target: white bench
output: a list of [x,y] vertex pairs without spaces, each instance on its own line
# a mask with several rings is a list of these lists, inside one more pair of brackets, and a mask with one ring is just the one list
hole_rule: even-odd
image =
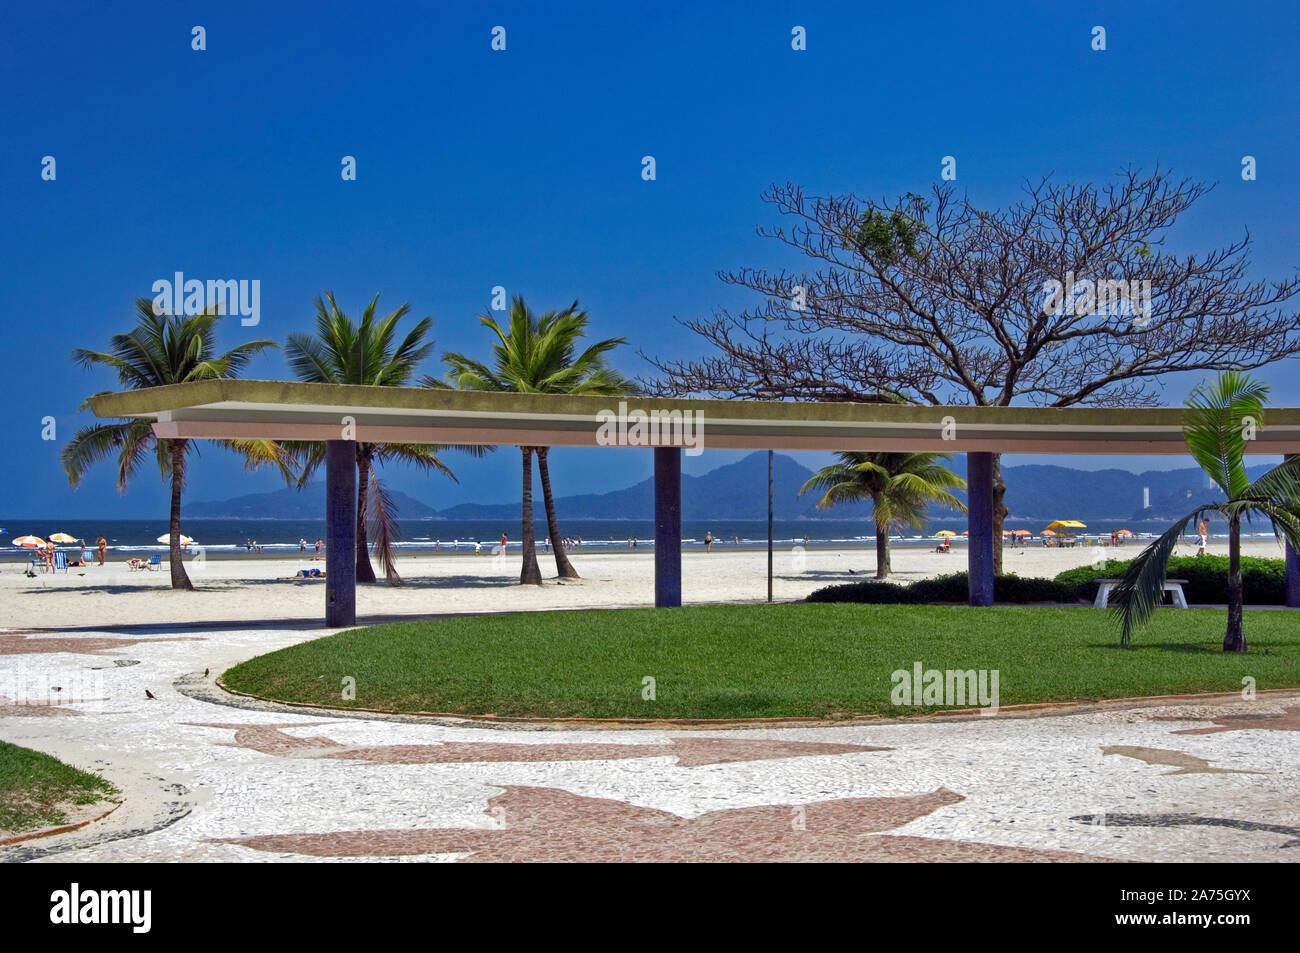
[[[1168,579],[1163,586],[1163,590],[1171,594],[1174,607],[1186,609],[1188,605],[1182,587],[1189,581],[1176,579]],[[1111,590],[1120,584],[1121,580],[1117,579],[1101,579],[1099,583],[1099,587],[1094,606],[1100,608],[1107,608]]]

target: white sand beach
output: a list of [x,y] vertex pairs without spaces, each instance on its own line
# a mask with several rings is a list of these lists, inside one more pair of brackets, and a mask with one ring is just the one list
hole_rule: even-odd
[[[324,567],[318,560],[264,556],[186,563],[196,592],[171,591],[168,571],[130,571],[123,560],[28,578],[19,563],[0,564],[0,628],[98,628],[127,625],[321,620],[324,609],[324,580],[294,580],[299,569]],[[506,557],[431,555],[404,558],[400,564],[404,585],[394,588],[383,582],[358,586],[358,621],[443,614],[653,605],[653,553],[571,553],[571,560],[583,579],[558,581],[550,553],[538,554],[546,584],[540,587],[518,585],[519,559],[517,551]],[[683,553],[683,603],[754,602],[766,599],[766,551],[717,548],[711,554],[689,550]],[[810,549],[801,554],[787,545],[777,549],[774,561],[774,599],[796,601],[822,586],[871,578],[876,567],[873,549]],[[1068,568],[1093,562],[1095,550],[1085,547],[1057,549],[1029,546],[1006,549],[1004,569],[1022,576],[1051,577]],[[894,548],[891,580],[900,583],[966,570],[966,548],[958,544],[949,555],[918,547]],[[1245,555],[1279,558],[1281,545],[1268,540],[1243,541]],[[1120,560],[1136,556],[1141,546],[1135,544],[1112,551]],[[1226,543],[1215,539],[1210,552],[1225,553]],[[1193,555],[1194,546],[1180,548],[1179,555]]]

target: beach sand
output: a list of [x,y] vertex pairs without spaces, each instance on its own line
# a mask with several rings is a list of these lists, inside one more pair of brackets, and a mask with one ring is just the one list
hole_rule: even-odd
[[[123,561],[27,578],[18,562],[0,565],[0,628],[107,628],[130,625],[184,625],[192,623],[320,622],[324,615],[325,581],[292,579],[299,569],[324,567],[319,560],[267,556],[216,560],[187,565],[196,592],[171,591],[166,565],[158,572],[131,572]],[[520,586],[518,551],[505,556],[425,555],[400,560],[404,586],[392,587],[383,582],[358,586],[358,622],[442,614],[654,605],[653,553],[587,554],[576,550],[570,558],[583,579],[558,581],[551,553],[538,553],[545,585]],[[758,602],[766,599],[766,551],[717,548],[710,555],[693,548],[683,553],[682,594],[684,604]],[[875,567],[874,549],[810,549],[801,555],[787,544],[774,554],[774,599],[796,601],[822,586],[871,578]],[[967,569],[965,546],[958,545],[947,555],[926,547],[897,547],[892,551],[893,581],[903,583]],[[1091,548],[1044,549],[1041,545],[1006,549],[1004,569],[1022,576],[1051,577],[1068,568],[1093,562]],[[1281,545],[1269,539],[1244,541],[1245,555],[1280,558]],[[1136,543],[1114,551],[1119,559],[1133,558],[1142,548]],[[1210,552],[1225,553],[1226,543],[1215,539]],[[1194,546],[1184,546],[1179,555],[1194,555]]]

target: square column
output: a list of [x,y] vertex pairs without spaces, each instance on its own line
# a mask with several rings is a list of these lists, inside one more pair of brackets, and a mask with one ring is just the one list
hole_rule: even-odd
[[326,444],[326,553],[326,607],[325,624],[329,627],[345,627],[355,625],[356,619],[357,471],[356,442],[343,440],[328,440]]
[[993,503],[993,454],[985,452],[971,452],[967,454],[968,512],[968,570],[969,604],[973,606],[992,606],[994,602]]
[[[1285,548],[1285,603],[1288,608],[1300,608],[1300,554],[1287,542]],[[1296,455],[1292,454],[1287,456],[1287,459],[1295,459]]]
[[681,449],[672,447],[654,448],[655,604],[657,608],[681,606]]

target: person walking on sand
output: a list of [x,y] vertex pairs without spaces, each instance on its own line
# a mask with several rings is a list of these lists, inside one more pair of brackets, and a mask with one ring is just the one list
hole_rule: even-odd
[[507,549],[508,543],[508,539],[507,535],[504,531],[501,538],[501,545],[503,553]]
[[83,568],[86,564],[86,543],[84,539],[79,540],[80,546],[79,562]]
[[710,531],[706,531],[706,536],[704,541],[706,548],[706,553],[710,553],[714,539]]
[[1209,527],[1208,520],[1203,518],[1199,523],[1197,527],[1198,539],[1198,550],[1196,554],[1198,557],[1207,554]]

